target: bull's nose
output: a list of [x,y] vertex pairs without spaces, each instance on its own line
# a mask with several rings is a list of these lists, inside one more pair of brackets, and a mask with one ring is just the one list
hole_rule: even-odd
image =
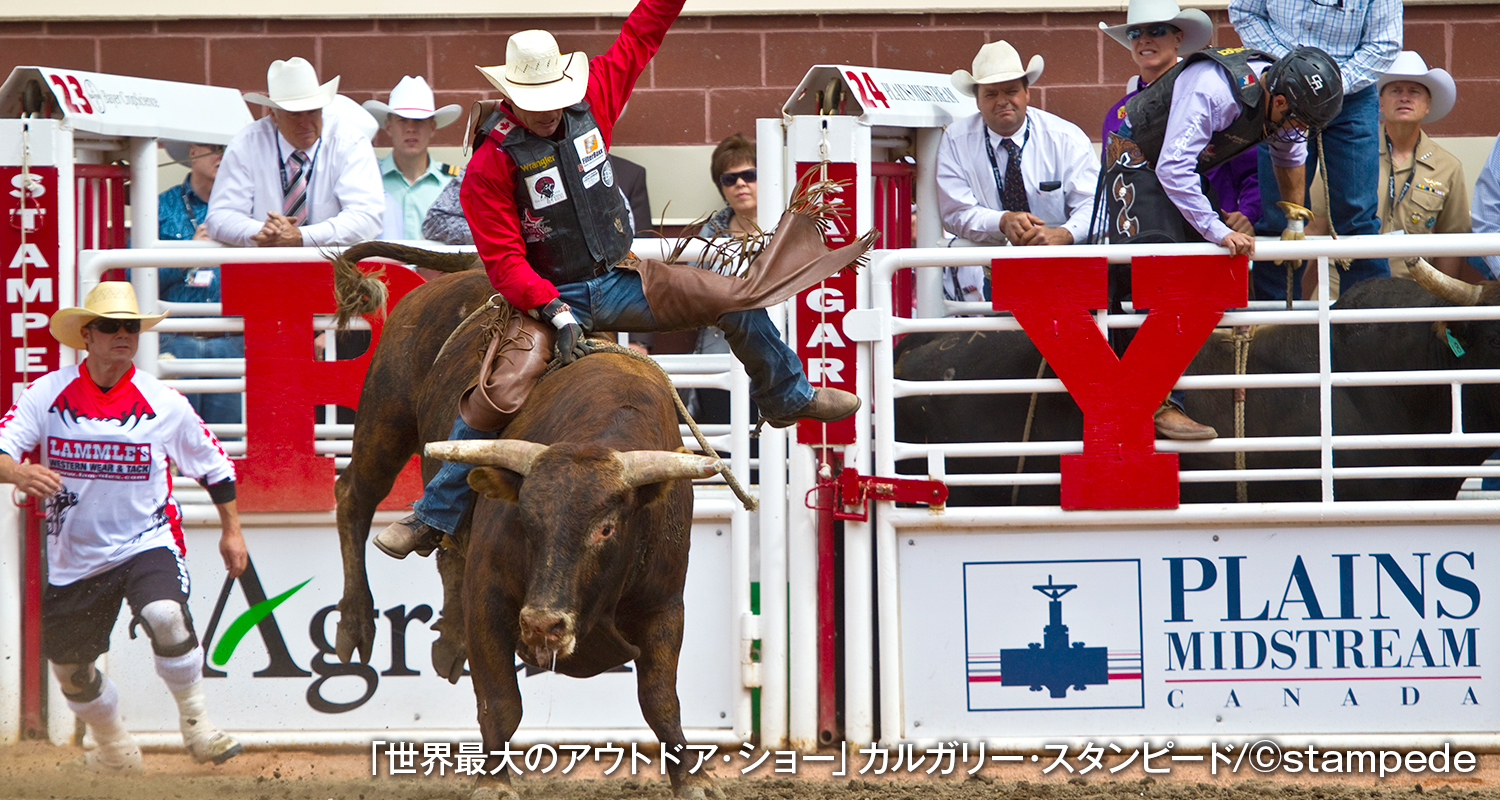
[[543,609],[528,608],[522,610],[520,617],[523,639],[533,643],[545,643],[555,648],[567,634],[567,620],[560,612]]

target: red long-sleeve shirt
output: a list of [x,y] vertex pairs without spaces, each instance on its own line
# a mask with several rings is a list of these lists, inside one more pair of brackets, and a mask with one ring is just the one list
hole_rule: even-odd
[[[474,241],[493,286],[513,306],[524,311],[543,306],[558,296],[555,286],[539,275],[527,261],[525,244],[520,231],[520,212],[515,201],[516,166],[492,135],[481,144],[470,161],[460,191],[460,202],[473,234]],[[613,127],[628,100],[637,79],[660,46],[668,29],[678,16],[685,0],[642,0],[625,20],[620,35],[606,53],[591,59],[585,98],[607,147],[611,141]],[[509,117],[509,108],[501,107]],[[510,121],[520,124],[513,115]]]

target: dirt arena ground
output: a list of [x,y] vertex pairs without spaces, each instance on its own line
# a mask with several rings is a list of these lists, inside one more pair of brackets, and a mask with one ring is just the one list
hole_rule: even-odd
[[[1099,771],[1082,777],[1057,770],[1045,776],[1038,765],[987,767],[975,776],[834,777],[826,765],[801,769],[793,776],[772,773],[770,759],[760,770],[741,776],[738,768],[719,773],[718,784],[730,800],[976,800],[983,797],[1028,800],[1389,800],[1433,793],[1443,800],[1500,797],[1500,755],[1480,755],[1478,768],[1466,774],[1399,773],[1385,777],[1330,775],[1209,775],[1207,765],[1174,765],[1170,774],[1148,776],[1135,764],[1113,775]],[[472,780],[466,777],[370,776],[369,753],[288,750],[251,751],[219,767],[195,764],[183,753],[147,751],[145,776],[107,779],[65,768],[79,750],[29,742],[0,748],[0,800],[78,800],[104,798],[123,800],[465,800]],[[666,780],[656,777],[604,777],[596,767],[565,778],[519,778],[515,784],[523,799],[600,800],[671,797]]]

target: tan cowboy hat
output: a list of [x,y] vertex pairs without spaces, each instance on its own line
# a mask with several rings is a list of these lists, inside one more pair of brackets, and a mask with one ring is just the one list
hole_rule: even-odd
[[1431,97],[1430,111],[1423,119],[1423,123],[1436,122],[1451,111],[1456,101],[1456,88],[1454,80],[1448,72],[1441,68],[1428,69],[1424,59],[1416,52],[1403,50],[1398,55],[1389,70],[1381,75],[1376,82],[1381,92],[1389,82],[1408,81],[1423,85],[1429,90]]
[[80,350],[88,349],[81,332],[84,326],[98,318],[141,320],[142,331],[153,327],[168,314],[147,315],[139,313],[136,297],[131,283],[120,281],[106,281],[98,284],[86,296],[83,306],[60,309],[52,315],[49,326],[51,332],[55,339],[65,346]]
[[332,101],[338,90],[339,76],[320,85],[315,69],[308,61],[301,57],[294,57],[288,60],[276,60],[269,66],[267,74],[268,93],[264,95],[256,93],[246,93],[242,96],[245,101],[293,112],[297,112],[323,108]]
[[951,80],[953,86],[962,93],[971,97],[975,95],[975,85],[1000,83],[1024,77],[1028,85],[1035,83],[1043,72],[1044,60],[1040,55],[1034,55],[1023,70],[1018,52],[1007,42],[1002,40],[984,45],[973,60],[972,71],[959,70],[952,73]]
[[1116,41],[1128,48],[1132,48],[1127,35],[1128,28],[1156,23],[1170,24],[1182,31],[1183,38],[1178,51],[1180,55],[1186,55],[1202,49],[1208,45],[1212,37],[1213,25],[1206,13],[1198,9],[1182,10],[1174,0],[1130,0],[1126,24],[1107,27],[1102,21],[1098,27]]
[[507,97],[514,106],[526,111],[543,112],[563,109],[582,100],[586,91],[588,79],[588,57],[580,50],[565,56],[561,55],[554,37],[549,32],[535,29],[518,32],[509,38],[506,49],[506,64],[493,67],[477,67],[492,84]]
[[416,120],[435,118],[436,128],[442,128],[454,122],[462,112],[458,104],[447,105],[436,109],[434,93],[423,77],[404,76],[391,91],[388,104],[375,100],[363,102],[364,109],[374,116],[380,126],[384,126],[389,114],[393,113],[399,117]]

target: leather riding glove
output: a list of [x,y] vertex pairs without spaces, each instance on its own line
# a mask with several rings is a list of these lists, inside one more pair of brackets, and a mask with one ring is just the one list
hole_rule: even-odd
[[[1278,201],[1277,205],[1284,213],[1287,224],[1281,235],[1282,241],[1299,240],[1306,240],[1304,231],[1306,222],[1311,220],[1313,216],[1311,211],[1306,207],[1286,201]],[[1283,264],[1287,262],[1278,260],[1274,263]]]
[[562,365],[566,366],[585,354],[584,346],[585,332],[572,313],[570,307],[559,298],[555,299],[535,312],[538,318],[551,324],[557,329],[556,346],[556,356]]

